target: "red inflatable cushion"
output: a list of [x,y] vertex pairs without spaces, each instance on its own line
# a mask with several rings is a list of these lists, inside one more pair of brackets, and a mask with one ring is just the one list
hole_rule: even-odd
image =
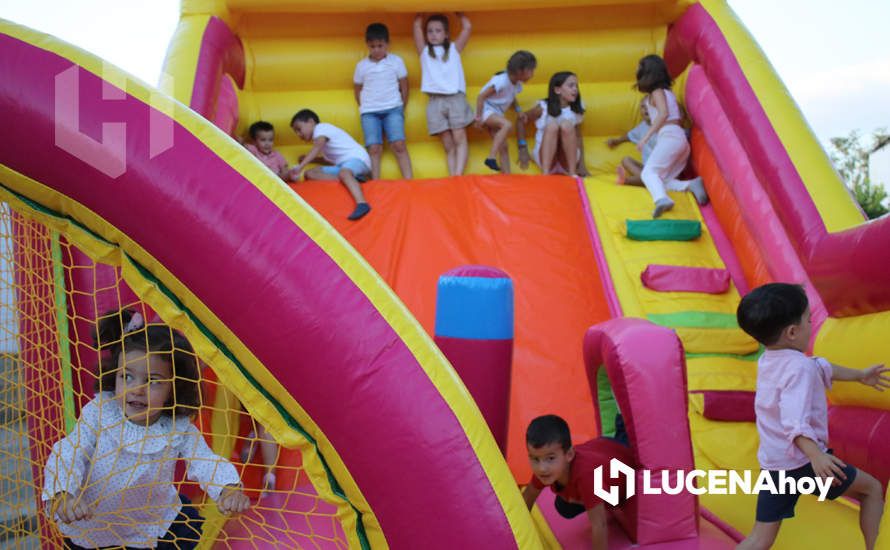
[[650,264],[641,275],[641,280],[646,287],[661,292],[699,292],[713,294],[720,294],[725,292],[729,289],[730,281],[730,273],[724,269],[688,267],[684,266],[658,265]]

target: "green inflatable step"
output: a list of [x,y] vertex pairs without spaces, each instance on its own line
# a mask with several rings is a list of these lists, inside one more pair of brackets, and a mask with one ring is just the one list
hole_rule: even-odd
[[701,236],[701,222],[694,220],[628,220],[626,222],[628,238],[639,241],[687,241],[696,239]]

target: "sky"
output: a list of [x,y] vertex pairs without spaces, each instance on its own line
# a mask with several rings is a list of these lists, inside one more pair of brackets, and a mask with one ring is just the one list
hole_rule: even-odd
[[[890,87],[890,41],[887,37],[887,23],[890,19],[890,1],[882,0],[730,0],[730,5],[757,41],[793,96],[819,140],[826,144],[831,137],[846,135],[856,129],[866,136],[877,129],[890,127],[890,100],[886,97]],[[52,34],[94,53],[151,84],[157,83],[166,50],[178,21],[179,0],[0,0],[0,17]],[[873,166],[872,178],[890,185],[890,154],[882,154],[878,166]],[[776,8],[777,1],[782,1],[781,15]]]

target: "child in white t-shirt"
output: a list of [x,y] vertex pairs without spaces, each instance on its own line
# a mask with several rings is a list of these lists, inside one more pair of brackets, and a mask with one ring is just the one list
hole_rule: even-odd
[[429,135],[439,135],[446,153],[449,175],[461,175],[466,167],[468,152],[466,129],[474,120],[472,109],[466,99],[466,84],[460,55],[469,40],[471,29],[471,22],[465,14],[458,13],[461,23],[461,33],[453,44],[449,38],[449,26],[447,17],[440,14],[429,16],[424,25],[421,14],[416,15],[413,27],[414,40],[420,58],[422,74],[421,90],[428,95],[427,118]]
[[366,181],[371,174],[369,153],[347,133],[341,129],[328,123],[321,123],[317,114],[309,109],[303,109],[295,114],[291,121],[291,127],[304,141],[313,141],[313,147],[290,172],[290,181],[298,181],[306,166],[320,157],[330,164],[311,169],[305,172],[306,179],[326,180],[338,180],[345,186],[355,201],[356,205],[354,211],[347,218],[354,221],[364,217],[371,209],[364,196],[359,183]]
[[403,178],[410,180],[413,176],[411,161],[405,144],[404,111],[408,96],[407,70],[403,61],[398,55],[388,52],[389,40],[388,28],[383,23],[372,23],[367,27],[365,37],[370,54],[357,63],[353,79],[355,96],[359,107],[366,146],[370,155],[372,179],[379,179],[384,133],[397,160]]
[[[641,151],[642,163],[631,156],[622,157],[621,163],[617,168],[617,183],[638,186],[644,186],[640,175],[644,165],[655,146],[656,138],[651,138]],[[646,103],[646,96],[640,101],[640,112],[642,120],[639,124],[622,136],[608,139],[606,143],[609,148],[613,149],[623,143],[629,142],[635,144],[639,143],[648,132],[650,127],[650,120]]]
[[[508,61],[506,71],[497,72],[483,87],[477,99],[476,126],[487,128],[492,136],[492,145],[489,156],[483,163],[492,170],[510,173],[509,153],[506,144],[506,138],[513,125],[505,116],[507,109],[513,108],[519,113],[520,109],[515,97],[522,91],[522,84],[533,76],[536,65],[536,58],[531,52],[520,50],[513,54]],[[517,132],[519,144],[520,165],[524,170],[528,165],[528,151],[524,136],[524,116],[519,114],[517,120]],[[497,162],[496,157],[500,157],[501,165]]]

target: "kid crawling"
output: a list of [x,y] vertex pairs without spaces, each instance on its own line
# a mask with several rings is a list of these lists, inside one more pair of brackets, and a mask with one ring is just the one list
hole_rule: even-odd
[[[534,475],[523,491],[523,497],[530,511],[543,489],[549,485],[556,496],[555,507],[559,514],[567,518],[573,518],[586,511],[591,525],[592,548],[605,550],[607,546],[607,524],[605,504],[594,492],[594,469],[601,465],[607,467],[613,457],[632,467],[636,467],[634,456],[623,435],[623,424],[620,415],[616,418],[616,438],[600,437],[576,446],[572,446],[569,428],[565,420],[555,415],[545,415],[534,419],[528,427],[526,437],[529,460]],[[603,482],[604,490],[610,493],[611,487],[618,487],[621,505],[626,499],[623,486],[617,479],[605,478]]]

